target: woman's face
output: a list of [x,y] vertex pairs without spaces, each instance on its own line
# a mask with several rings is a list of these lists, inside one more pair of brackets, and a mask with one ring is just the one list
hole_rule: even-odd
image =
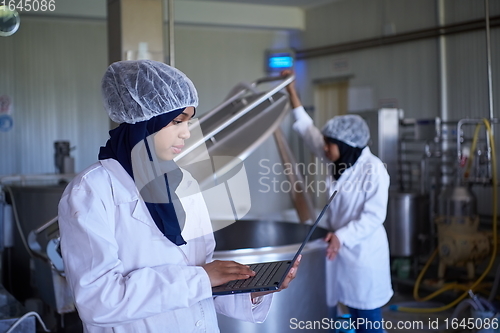
[[335,162],[340,158],[340,154],[339,150],[338,145],[330,142],[325,138],[324,139],[324,151],[327,158],[333,162]]
[[158,158],[162,160],[172,160],[175,156],[181,152],[184,146],[184,141],[190,137],[190,132],[188,127],[189,123],[188,122],[194,114],[194,107],[188,107],[171,122],[154,135],[154,139],[155,151]]

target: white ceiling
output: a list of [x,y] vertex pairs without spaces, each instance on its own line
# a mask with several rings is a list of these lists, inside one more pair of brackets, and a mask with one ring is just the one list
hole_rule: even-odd
[[[330,3],[342,0],[209,0],[212,1],[234,3],[249,4],[262,5],[285,6],[289,6],[305,8],[313,7]],[[201,1],[199,0],[173,0],[176,1]]]

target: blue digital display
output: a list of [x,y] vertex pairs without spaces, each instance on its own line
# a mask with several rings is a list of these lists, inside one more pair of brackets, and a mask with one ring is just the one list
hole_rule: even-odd
[[268,63],[269,69],[273,70],[274,69],[285,69],[293,67],[293,57],[289,56],[270,56],[268,59]]

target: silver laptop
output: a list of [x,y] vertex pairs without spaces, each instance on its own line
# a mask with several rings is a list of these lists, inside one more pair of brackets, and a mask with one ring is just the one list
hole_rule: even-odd
[[250,278],[230,281],[222,285],[218,286],[212,288],[213,295],[224,295],[240,293],[258,292],[276,290],[280,288],[286,277],[289,271],[307,243],[337,192],[336,190],[331,196],[312,226],[297,252],[292,260],[288,260],[272,262],[258,263],[249,265],[252,270],[256,272],[256,275]]

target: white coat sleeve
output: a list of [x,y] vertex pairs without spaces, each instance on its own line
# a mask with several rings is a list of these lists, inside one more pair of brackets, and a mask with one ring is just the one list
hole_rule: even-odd
[[[252,305],[251,296],[250,292],[243,294],[219,296],[214,297],[215,311],[226,316],[240,320],[249,322],[258,323],[264,322],[270,309],[273,295],[269,294],[264,296],[261,303],[255,306]],[[212,236],[211,241],[206,241],[207,249],[207,255],[206,262],[211,262],[213,259],[213,253],[215,246],[215,242]]]
[[365,179],[365,182],[370,182],[370,186],[371,190],[365,192],[365,197],[359,218],[351,221],[346,225],[334,232],[335,233],[342,245],[351,248],[362,242],[366,237],[370,235],[378,228],[382,226],[386,218],[388,198],[389,176],[385,173],[381,173],[379,174],[372,174]]
[[106,202],[96,195],[96,190],[86,183],[66,190],[59,204],[59,223],[61,234],[61,243],[66,275],[71,286],[80,317],[87,324],[99,326],[118,326],[167,311],[188,307],[204,299],[212,297],[209,278],[203,268],[195,266],[179,265],[162,265],[154,267],[144,267],[125,273],[123,265],[119,257],[120,248],[115,237],[120,236],[115,234],[113,217],[115,206],[106,208]]
[[317,127],[315,127],[311,118],[306,112],[302,105],[292,110],[292,111],[296,120],[292,126],[295,131],[299,134],[304,141],[307,146],[311,151],[314,154],[319,158],[326,162],[327,160],[323,149],[324,145],[324,141],[323,136]]
[[217,312],[222,314],[239,320],[257,323],[262,323],[266,318],[272,302],[272,294],[265,295],[261,303],[255,306],[252,305],[250,293],[220,296],[215,297],[215,307]]

